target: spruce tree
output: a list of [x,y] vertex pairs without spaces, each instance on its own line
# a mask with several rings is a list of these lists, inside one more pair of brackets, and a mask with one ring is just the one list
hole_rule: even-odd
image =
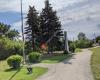
[[43,11],[40,13],[40,25],[42,33],[42,42],[45,42],[49,40],[55,33],[56,31],[57,33],[55,37],[53,37],[53,39],[49,42],[48,46],[50,50],[51,51],[52,51],[54,46],[56,46],[57,42],[59,41],[61,36],[62,36],[61,25],[61,21],[60,23],[58,16],[57,18],[57,14],[56,11],[52,10],[54,9],[52,8],[50,2],[49,4],[49,0],[46,0],[45,3],[45,8],[41,10]]
[[27,15],[27,19],[26,23],[27,27],[25,27],[25,37],[26,43],[26,47],[29,51],[34,50],[36,50],[36,43],[35,45],[36,40],[39,35],[39,17],[37,12],[34,6],[33,7],[29,6],[29,10]]

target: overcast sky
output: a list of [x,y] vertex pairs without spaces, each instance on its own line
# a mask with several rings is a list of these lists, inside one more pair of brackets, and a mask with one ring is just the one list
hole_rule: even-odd
[[[63,30],[67,30],[68,32],[68,37],[71,39],[76,38],[76,37],[79,32],[83,32],[86,33],[89,38],[93,38],[94,36],[94,32],[96,35],[100,35],[100,0],[50,0],[50,2],[52,5],[55,11],[56,10],[58,13],[58,17],[60,17],[60,21],[62,22],[62,26]],[[12,25],[12,28],[14,28],[20,31],[21,33],[21,27],[20,29],[21,24],[20,19],[20,0],[0,0],[0,22],[4,22],[4,23]],[[38,11],[39,12],[41,11],[44,6],[44,1],[46,0],[23,0],[23,7],[24,19],[28,11],[28,6],[30,5],[34,5]]]

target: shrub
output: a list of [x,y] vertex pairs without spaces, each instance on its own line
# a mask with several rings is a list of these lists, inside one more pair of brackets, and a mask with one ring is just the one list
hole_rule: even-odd
[[74,52],[75,52],[76,46],[75,48],[75,43],[70,43],[69,46],[69,51]]
[[12,55],[14,56],[10,56],[7,60],[8,65],[13,68],[16,69],[18,69],[19,68],[21,63],[22,57],[18,55]]
[[100,47],[100,39],[98,42],[98,43]]
[[3,37],[1,38],[0,39],[0,60],[3,60],[7,58],[12,55],[16,55],[14,54],[18,53],[21,55],[22,55],[22,42],[20,41],[13,41],[7,38]]
[[65,50],[63,54],[68,54],[68,51]]
[[33,52],[31,53],[30,53],[28,57],[30,62],[32,63],[36,63],[36,62],[40,61],[41,55],[41,54],[37,52]]

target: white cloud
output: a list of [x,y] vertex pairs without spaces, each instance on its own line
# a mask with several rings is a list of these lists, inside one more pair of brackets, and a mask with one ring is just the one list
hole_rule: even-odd
[[[18,35],[20,35],[19,39],[22,40],[22,30],[21,21],[19,21],[11,25],[13,26],[12,29],[14,29],[18,30],[20,34]],[[26,27],[25,22],[26,20],[24,18],[24,23],[23,27],[25,28]]]
[[[84,32],[89,35],[94,33],[95,31],[98,35],[100,32],[100,31],[96,26],[100,21],[100,0],[50,0],[50,2],[54,8],[55,9],[58,11],[58,16],[59,16],[61,21],[62,21],[64,31],[65,30],[69,29],[68,28],[68,26],[71,31],[69,31],[69,34],[71,38],[77,34],[79,33],[77,32]],[[20,12],[20,0],[0,0],[0,12],[5,12],[9,11]],[[28,10],[28,6],[31,5],[35,5],[37,10],[40,11],[44,6],[44,1],[46,0],[23,0],[23,11],[25,14],[25,16]],[[16,22],[12,25],[15,26],[12,28],[15,28],[21,31],[21,22],[19,21],[20,22]]]
[[[0,12],[14,11],[20,12],[20,0],[0,0]],[[58,0],[60,1],[56,0],[50,0],[50,2],[53,6],[55,9],[60,9],[69,5],[72,5],[74,3],[84,1],[82,0],[65,0],[67,1],[63,0]],[[41,10],[44,6],[44,1],[46,0],[23,0],[23,10],[25,13],[28,9],[28,6],[31,5],[35,5],[38,10]]]
[[21,21],[17,22],[13,24],[12,25],[12,29],[15,29],[21,32]]
[[[15,29],[19,31],[20,33],[22,28],[20,27],[22,27],[21,24],[22,24],[21,21],[19,21],[13,24],[12,25],[12,29]],[[23,25],[24,29],[27,25],[25,24],[26,20],[24,18]]]

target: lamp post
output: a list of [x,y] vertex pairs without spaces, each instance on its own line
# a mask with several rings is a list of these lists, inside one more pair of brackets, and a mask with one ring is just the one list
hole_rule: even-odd
[[25,53],[24,42],[25,44],[24,36],[24,32],[23,19],[23,12],[22,8],[23,8],[22,4],[22,0],[20,0],[21,10],[21,26],[22,34],[23,46],[22,45],[23,49],[23,64],[25,64]]

